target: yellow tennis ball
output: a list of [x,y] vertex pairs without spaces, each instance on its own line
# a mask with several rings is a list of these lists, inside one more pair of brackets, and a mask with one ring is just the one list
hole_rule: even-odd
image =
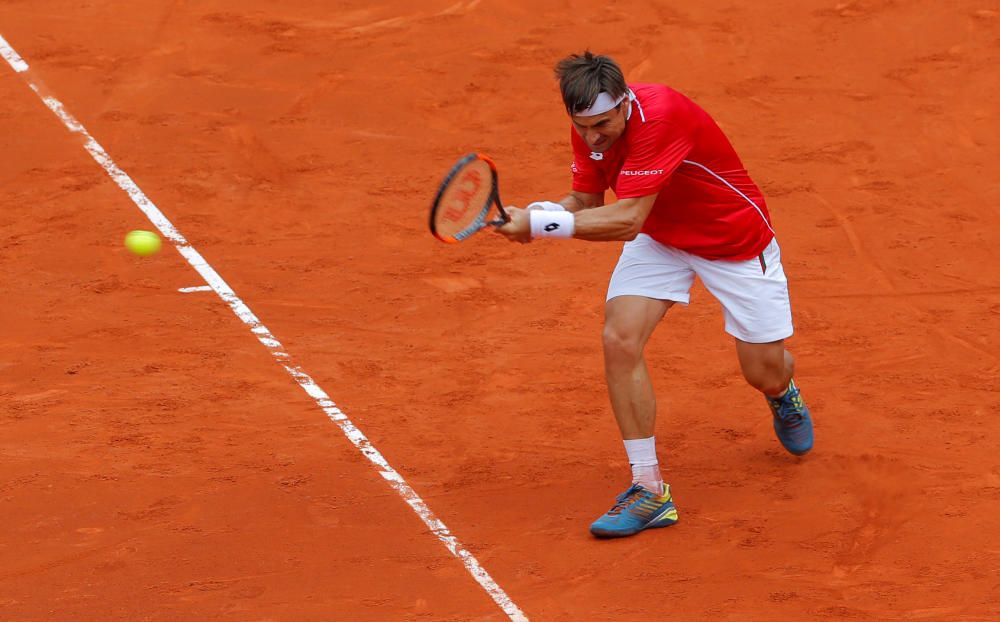
[[152,255],[158,252],[162,245],[160,238],[156,233],[150,231],[140,230],[134,230],[127,234],[124,241],[126,247],[135,254],[141,256],[147,256]]

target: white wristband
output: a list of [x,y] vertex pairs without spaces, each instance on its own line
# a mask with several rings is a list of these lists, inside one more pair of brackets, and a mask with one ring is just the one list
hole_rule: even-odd
[[567,211],[561,204],[549,201],[537,201],[528,205],[526,209],[530,210],[534,209],[538,209],[546,211]]
[[575,217],[573,213],[568,211],[557,211],[531,210],[529,213],[531,234],[532,238],[549,237],[572,238],[575,227]]

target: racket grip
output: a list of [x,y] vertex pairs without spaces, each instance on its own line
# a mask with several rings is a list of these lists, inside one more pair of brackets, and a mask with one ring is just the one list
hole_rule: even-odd
[[507,211],[500,205],[498,205],[499,218],[495,220],[491,223],[495,226],[501,226],[511,221],[511,218]]

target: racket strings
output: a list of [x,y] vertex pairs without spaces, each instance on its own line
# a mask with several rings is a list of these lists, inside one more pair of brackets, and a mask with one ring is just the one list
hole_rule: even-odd
[[476,158],[454,173],[447,183],[438,201],[438,207],[435,213],[435,229],[441,236],[459,237],[462,233],[475,231],[484,223],[491,210],[494,179],[489,163]]

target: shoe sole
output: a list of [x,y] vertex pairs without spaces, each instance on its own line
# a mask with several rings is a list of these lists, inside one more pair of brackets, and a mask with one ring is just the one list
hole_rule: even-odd
[[779,442],[784,449],[791,454],[796,456],[800,456],[804,455],[808,453],[813,449],[813,445],[811,443],[806,449],[794,449],[788,446],[778,437]]
[[637,534],[642,531],[648,529],[662,528],[671,526],[677,523],[678,519],[675,518],[651,523],[638,529],[623,531],[625,530],[607,530],[591,528],[590,533],[598,538],[605,539],[628,537]]
[[[797,450],[790,447],[785,444],[778,433],[777,427],[774,427],[775,435],[777,439],[784,449],[790,453],[797,456],[801,456],[806,454],[814,448],[812,443],[804,449]],[[811,426],[811,420],[810,423]]]

